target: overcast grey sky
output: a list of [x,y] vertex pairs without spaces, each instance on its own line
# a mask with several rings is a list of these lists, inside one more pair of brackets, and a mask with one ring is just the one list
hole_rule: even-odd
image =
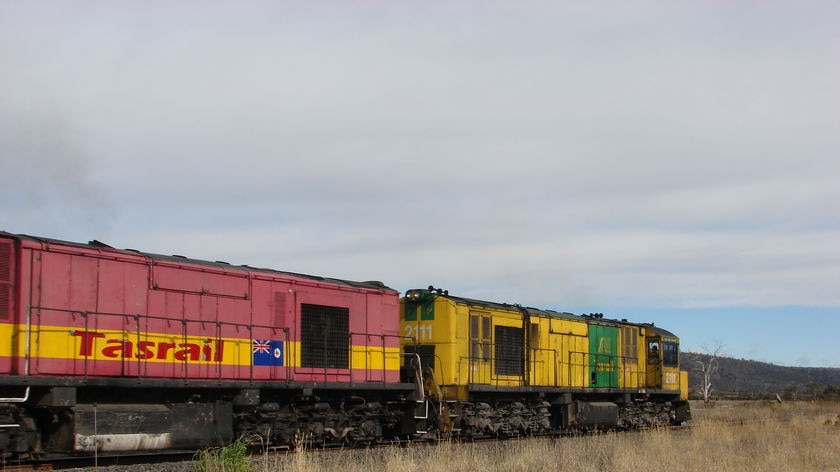
[[685,348],[697,350],[721,341],[731,355],[794,365],[840,365],[840,132],[840,3],[787,1],[633,2],[30,2],[0,0],[0,230],[79,241],[97,239],[121,247],[360,280],[378,279],[399,290],[434,284],[466,296],[654,322],[680,334]]

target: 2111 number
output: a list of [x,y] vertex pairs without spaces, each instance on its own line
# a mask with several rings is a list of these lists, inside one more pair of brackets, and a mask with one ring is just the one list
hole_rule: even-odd
[[405,337],[411,338],[419,340],[432,340],[432,325],[426,324],[420,324],[418,325],[405,325],[404,329],[405,333]]

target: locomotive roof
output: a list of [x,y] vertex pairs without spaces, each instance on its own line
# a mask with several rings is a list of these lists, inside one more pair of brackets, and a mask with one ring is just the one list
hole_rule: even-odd
[[643,324],[648,330],[652,330],[658,334],[662,337],[668,337],[678,339],[678,336],[667,330],[657,327],[652,324]]
[[102,252],[114,252],[134,256],[144,256],[153,261],[158,261],[176,264],[187,264],[208,267],[226,271],[239,271],[289,276],[309,280],[366,289],[397,291],[378,281],[356,281],[283,271],[267,268],[259,268],[246,265],[233,265],[223,261],[210,261],[190,258],[178,255],[164,255],[139,251],[134,249],[118,249],[97,240],[93,240],[87,243],[74,242],[22,234],[14,234],[0,231],[0,235],[43,244],[60,245]]
[[619,324],[639,326],[655,332],[663,337],[670,337],[678,339],[676,335],[651,323],[640,323],[628,321],[627,319],[614,319],[604,318],[604,314],[575,314],[568,312],[561,312],[553,310],[541,309],[513,304],[488,301],[450,295],[447,291],[429,287],[429,289],[418,289],[422,291],[452,300],[457,303],[485,307],[495,309],[499,309],[519,311],[524,311],[533,316],[542,316],[586,321],[607,324]]
[[525,311],[530,315],[572,319],[577,319],[586,318],[586,316],[573,314],[573,313],[542,309],[500,302],[496,302],[449,295],[448,292],[435,289],[425,290],[432,294],[453,300],[457,303],[472,305],[495,309],[499,309],[515,311]]

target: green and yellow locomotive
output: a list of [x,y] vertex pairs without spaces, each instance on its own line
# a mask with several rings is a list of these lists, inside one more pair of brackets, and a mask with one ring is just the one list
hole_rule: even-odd
[[679,339],[672,333],[652,325],[605,319],[602,315],[581,315],[450,296],[445,290],[431,288],[409,290],[401,300],[402,351],[414,355],[421,366],[428,402],[417,415],[426,419],[426,429],[466,437],[507,436],[549,434],[565,430],[603,428],[628,429],[678,424],[689,419],[687,373],[679,369]]

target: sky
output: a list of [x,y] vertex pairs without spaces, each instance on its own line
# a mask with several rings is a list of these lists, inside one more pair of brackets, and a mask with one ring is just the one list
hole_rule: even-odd
[[720,350],[728,356],[795,366],[840,367],[840,3],[832,1],[427,1],[230,1],[0,1],[0,230],[81,242],[97,239],[113,246],[355,280],[379,280],[400,291],[433,285],[460,296],[654,323],[679,335],[684,351]]

